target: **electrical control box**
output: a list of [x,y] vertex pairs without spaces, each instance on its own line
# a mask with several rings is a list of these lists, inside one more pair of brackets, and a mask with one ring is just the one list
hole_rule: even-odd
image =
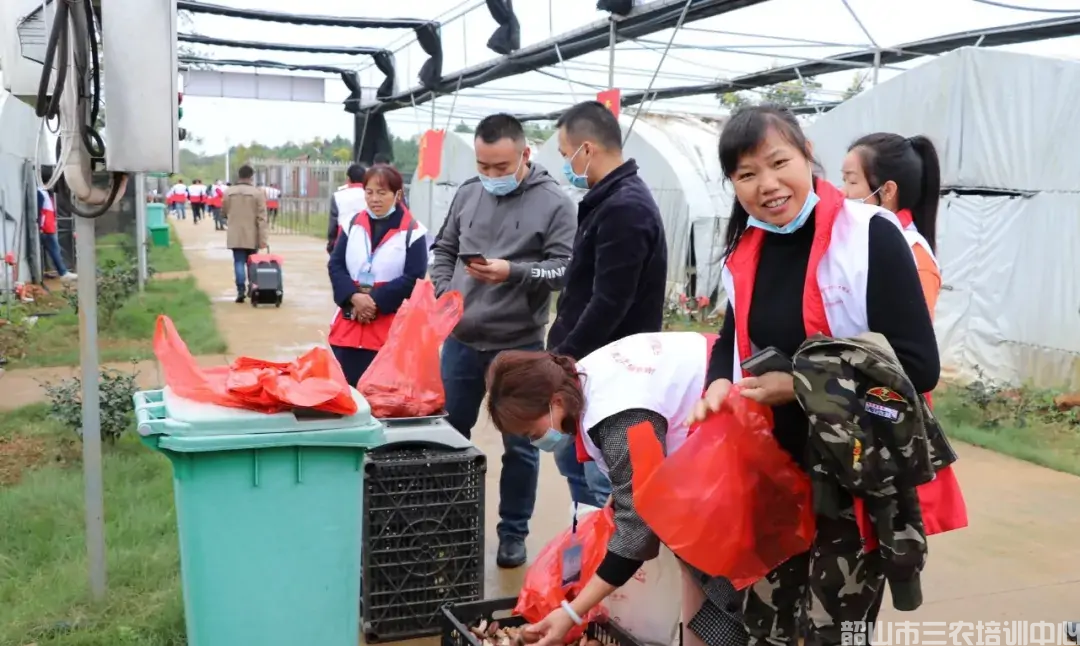
[[177,0],[107,0],[102,3],[103,65],[108,71],[103,75],[105,116],[106,169],[116,172],[177,172],[179,162],[179,76],[177,66]]
[[3,88],[21,100],[35,106],[42,72],[47,40],[55,12],[54,0],[0,0],[0,74],[3,80]]

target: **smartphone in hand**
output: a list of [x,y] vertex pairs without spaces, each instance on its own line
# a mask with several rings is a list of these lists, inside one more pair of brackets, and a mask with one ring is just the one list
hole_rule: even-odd
[[743,371],[752,376],[760,376],[770,372],[776,372],[791,373],[793,369],[792,359],[774,347],[767,347],[739,364]]
[[476,264],[487,264],[487,260],[481,253],[469,252],[463,252],[458,254],[458,258],[467,265]]

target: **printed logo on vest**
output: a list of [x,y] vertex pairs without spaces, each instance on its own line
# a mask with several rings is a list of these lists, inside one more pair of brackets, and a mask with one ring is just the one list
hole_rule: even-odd
[[866,393],[868,396],[872,396],[883,402],[903,402],[905,401],[903,397],[891,389],[884,387],[874,387],[867,390]]
[[820,291],[822,296],[823,306],[830,307],[840,305],[852,295],[852,291],[848,286],[837,284],[829,284],[820,286]]
[[898,411],[888,407],[868,400],[865,404],[865,410],[869,413],[876,416],[888,419],[894,422],[898,421],[899,415]]

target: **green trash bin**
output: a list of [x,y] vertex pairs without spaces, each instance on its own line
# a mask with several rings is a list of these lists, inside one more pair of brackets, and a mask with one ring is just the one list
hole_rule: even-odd
[[148,226],[152,245],[158,247],[168,247],[170,243],[170,228],[168,224],[157,226]]
[[146,205],[146,222],[148,227],[152,229],[158,227],[166,225],[166,218],[165,205],[161,203],[150,203]]
[[172,462],[188,646],[295,646],[301,644],[324,646],[357,646],[359,638],[361,524],[364,458],[367,451],[384,443],[383,425],[372,417],[367,403],[354,391],[360,410],[353,416],[267,414],[200,403],[181,398],[167,389],[139,392],[134,397],[139,434],[146,445],[164,454]]

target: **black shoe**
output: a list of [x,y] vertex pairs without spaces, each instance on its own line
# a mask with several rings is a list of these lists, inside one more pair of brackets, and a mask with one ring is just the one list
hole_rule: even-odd
[[524,540],[513,537],[500,539],[496,562],[498,567],[506,569],[511,569],[520,567],[526,563],[527,559],[527,554]]
[[239,294],[238,294],[235,300],[236,303],[244,303],[245,301],[245,295],[241,293]]

